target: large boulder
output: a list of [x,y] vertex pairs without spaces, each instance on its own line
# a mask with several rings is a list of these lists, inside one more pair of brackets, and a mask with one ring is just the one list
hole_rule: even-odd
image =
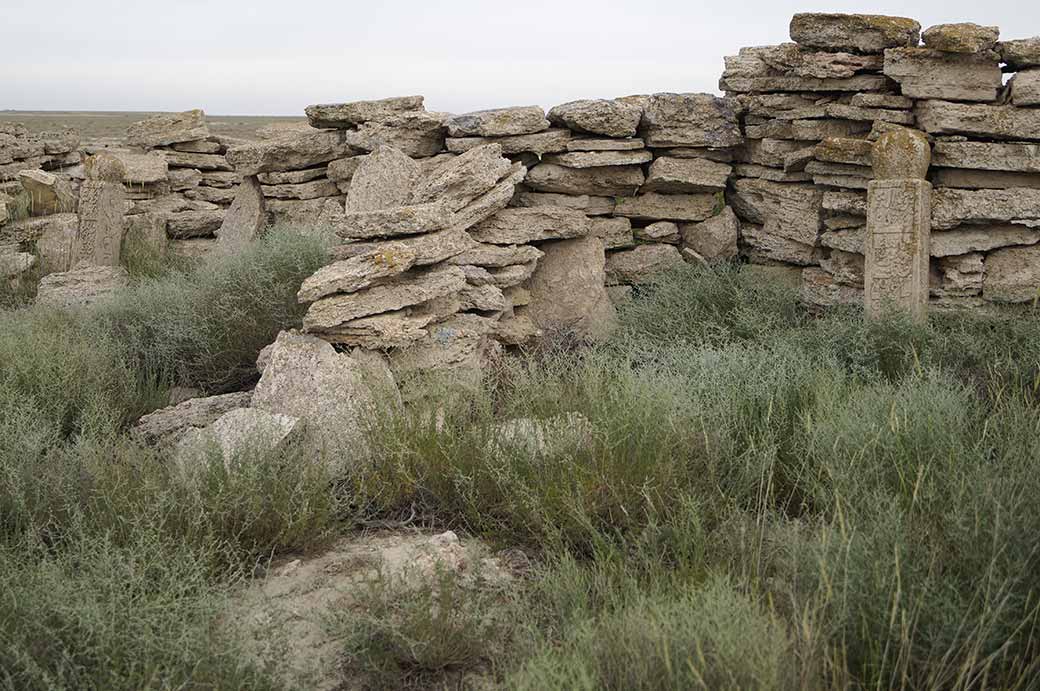
[[538,262],[536,270],[526,285],[530,295],[530,304],[523,308],[523,314],[528,317],[541,329],[547,331],[572,333],[581,338],[601,340],[609,336],[616,326],[616,314],[605,288],[605,257],[603,240],[595,237],[584,237],[578,239],[546,243],[539,248],[546,254]]
[[309,431],[345,444],[354,454],[363,454],[367,448],[364,436],[367,421],[375,412],[377,396],[366,379],[366,367],[348,355],[336,352],[332,345],[320,339],[290,332],[282,332],[276,339],[261,377],[253,393],[252,408],[299,419]]

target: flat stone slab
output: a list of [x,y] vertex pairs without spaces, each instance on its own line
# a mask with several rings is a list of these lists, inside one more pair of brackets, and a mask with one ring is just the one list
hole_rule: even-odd
[[548,129],[550,124],[540,106],[519,106],[507,108],[479,111],[451,117],[445,122],[450,137],[487,136],[507,136],[531,134]]
[[1009,70],[1016,71],[1033,67],[1040,67],[1040,36],[1030,38],[1004,41],[999,43],[997,47],[1003,61]]
[[993,302],[1008,303],[1029,302],[1035,300],[1040,289],[1040,246],[1036,245],[1028,247],[1014,247],[997,250],[987,255],[985,262],[985,273],[983,281],[983,298]]
[[1040,242],[1040,229],[1031,229],[1026,227],[1007,224],[995,225],[961,226],[953,230],[936,232],[931,233],[930,254],[934,257],[956,256],[975,252],[985,252],[1003,247],[1021,245],[1033,245]]
[[1000,190],[994,189],[972,190],[948,188],[936,189],[933,195],[932,214],[932,228],[938,230],[952,229],[962,224],[987,224],[1019,221],[1018,222],[1040,225],[1040,189],[1016,189]]
[[633,151],[610,151],[572,152],[546,155],[541,159],[546,163],[581,169],[610,166],[639,165],[653,161],[653,154],[646,150],[637,150]]
[[797,13],[792,19],[790,25],[790,38],[800,45],[827,50],[848,50],[863,53],[878,53],[890,48],[918,45],[921,25],[913,19],[900,17],[862,14],[816,13]]
[[556,106],[549,111],[548,118],[550,122],[576,131],[613,137],[630,137],[636,134],[642,115],[642,109],[636,105],[618,100],[595,99],[573,101]]
[[124,268],[117,266],[89,266],[66,272],[50,274],[41,278],[35,304],[56,307],[66,308],[90,305],[109,298],[129,284],[129,277]]
[[352,293],[399,275],[414,265],[416,253],[404,246],[393,243],[385,243],[380,247],[362,254],[324,266],[305,280],[297,294],[298,302],[311,302],[335,293]]
[[226,159],[240,176],[256,175],[260,173],[304,169],[357,154],[362,150],[362,141],[355,132],[340,130],[314,130],[309,131],[291,130],[279,138],[264,140],[232,148],[226,153]]
[[956,53],[974,54],[993,50],[999,38],[999,27],[993,26],[983,26],[972,23],[952,23],[932,26],[923,32],[922,40],[926,47],[937,50]]
[[652,281],[656,274],[682,264],[683,260],[679,250],[670,244],[646,244],[637,246],[633,249],[608,253],[606,264],[606,278],[608,283],[613,285],[622,284],[636,285]]
[[939,100],[926,100],[917,102],[914,111],[920,128],[932,135],[973,135],[997,139],[1020,140],[1040,140],[1040,109],[990,105],[957,103]]
[[624,197],[616,200],[615,215],[635,219],[647,220],[702,221],[711,217],[721,206],[720,200],[713,194],[664,194],[651,192],[632,197]]
[[424,110],[424,96],[418,95],[355,102],[311,105],[305,108],[305,112],[312,127],[337,129],[348,128],[373,120],[382,120],[399,113]]
[[651,164],[645,183],[641,189],[646,192],[681,193],[714,192],[724,190],[732,170],[732,165],[701,159],[685,159],[666,157],[659,157]]
[[614,166],[584,169],[578,169],[546,163],[540,163],[529,170],[524,181],[527,186],[537,191],[577,195],[604,196],[632,196],[646,180],[640,166]]
[[640,132],[649,147],[708,147],[723,148],[740,145],[743,141],[734,107],[730,101],[708,94],[678,94],[660,93],[646,98]]
[[450,137],[445,140],[445,144],[449,152],[458,153],[463,153],[473,148],[491,143],[499,144],[503,154],[510,155],[525,153],[534,153],[540,155],[567,150],[568,143],[572,140],[572,133],[567,129],[554,128],[531,134],[497,137]]
[[252,397],[252,392],[235,392],[231,393],[187,400],[175,405],[160,409],[141,417],[131,430],[133,436],[147,443],[160,444],[172,441],[190,428],[205,428],[231,410],[248,406]]
[[603,340],[616,328],[616,313],[605,288],[605,257],[603,240],[594,236],[560,242],[546,243],[543,247],[545,254],[539,262],[537,268],[526,285],[530,293],[530,303],[524,310],[524,315],[530,318],[538,328],[546,331],[570,333],[580,338]]
[[420,165],[400,151],[388,145],[381,145],[364,158],[353,175],[345,204],[345,212],[350,213],[378,211],[407,205],[422,174]]
[[1003,85],[1003,81],[997,55],[992,52],[969,54],[945,52],[928,48],[893,48],[885,51],[884,74],[899,82],[903,96],[918,99],[944,99],[964,101],[994,101]]
[[204,113],[200,108],[179,113],[159,114],[131,124],[127,130],[127,142],[132,146],[150,148],[209,138],[209,133]]
[[470,235],[478,242],[503,245],[523,244],[548,240],[560,240],[588,235],[590,228],[589,218],[584,214],[571,208],[543,207],[517,208],[504,209],[470,229]]

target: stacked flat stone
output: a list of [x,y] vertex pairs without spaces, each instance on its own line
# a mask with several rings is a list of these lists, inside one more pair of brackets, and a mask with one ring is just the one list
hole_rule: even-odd
[[76,228],[77,184],[65,172],[69,167],[79,163],[79,135],[73,130],[33,135],[23,125],[15,123],[0,123],[0,282],[18,282],[32,270],[39,269],[41,260],[46,270],[53,257],[50,248],[68,246],[67,238]]
[[[385,142],[357,161],[344,185],[346,192],[343,206],[337,200],[326,201],[316,225],[335,237],[337,260],[304,282],[299,292],[299,301],[310,304],[304,320],[305,331],[338,345],[387,352],[393,374],[404,377],[431,369],[450,369],[473,373],[497,350],[496,336],[504,340],[523,336],[534,327],[513,315],[514,304],[508,292],[530,277],[542,252],[522,245],[525,228],[511,228],[514,236],[507,239],[488,228],[483,231],[488,242],[480,242],[478,229],[509,203],[527,168],[504,157],[500,144],[480,145],[459,156],[419,160]],[[389,101],[339,104],[337,113],[370,111]],[[585,223],[584,214],[563,208],[574,222]],[[559,233],[544,228],[526,231],[550,237]],[[430,152],[412,147],[411,153]],[[333,106],[320,106],[327,113]]]
[[228,143],[210,133],[202,110],[196,109],[179,113],[159,114],[129,125],[126,142],[137,149],[132,151],[107,151],[122,160],[126,168],[125,184],[128,198],[128,232],[152,243],[168,244],[170,251],[187,256],[203,256],[216,246],[216,234],[236,194],[240,179],[226,158]]
[[884,73],[886,50],[908,50],[919,43],[920,25],[912,19],[871,15],[798,14],[791,20],[790,33],[794,43],[741,49],[738,55],[727,57],[720,87],[741,103],[743,129],[747,139],[728,198],[741,221],[742,253],[752,264],[803,267],[801,278],[807,301],[813,304],[862,303],[863,270],[862,239],[865,225],[866,187],[871,178],[870,139],[892,127],[913,125],[912,100],[899,94],[899,85]]

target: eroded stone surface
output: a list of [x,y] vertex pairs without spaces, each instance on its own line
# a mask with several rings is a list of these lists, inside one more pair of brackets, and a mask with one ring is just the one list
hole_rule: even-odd
[[735,259],[738,254],[738,239],[740,227],[739,221],[731,208],[727,205],[718,215],[699,223],[680,225],[680,231],[684,247],[688,247],[696,252],[707,261],[728,260]]
[[415,96],[394,97],[383,99],[330,104],[318,104],[305,107],[305,112],[313,128],[347,128],[373,120],[382,120],[400,113],[424,110],[424,96]]
[[609,253],[607,258],[606,269],[608,284],[638,284],[650,282],[656,274],[683,263],[682,257],[678,249],[669,244],[648,244],[637,246],[633,249]]
[[922,42],[929,48],[946,52],[961,53],[977,53],[994,50],[999,37],[999,27],[993,26],[982,26],[972,23],[937,24],[924,31],[922,35]]
[[792,40],[801,45],[828,50],[849,50],[864,53],[878,53],[887,48],[918,45],[921,25],[912,19],[892,16],[857,14],[819,13],[798,13],[791,19],[790,34]]
[[549,111],[548,118],[553,124],[561,125],[577,131],[614,137],[630,137],[636,134],[642,115],[642,109],[636,105],[617,100],[596,99],[573,101],[556,106]]
[[132,124],[127,128],[127,140],[130,145],[147,148],[151,148],[195,140],[206,139],[209,135],[204,112],[198,108],[180,113],[160,114]]
[[129,277],[124,268],[117,266],[85,266],[66,272],[49,274],[41,279],[36,298],[36,304],[64,308],[88,305],[110,298],[129,283]]
[[1012,247],[996,250],[988,255],[985,262],[985,274],[983,288],[983,298],[993,302],[1026,302],[1036,300],[1040,290],[1040,246],[1034,245],[1029,247]]
[[548,129],[550,124],[540,106],[519,106],[507,108],[479,111],[452,117],[445,122],[451,137],[482,136],[510,136],[531,134]]

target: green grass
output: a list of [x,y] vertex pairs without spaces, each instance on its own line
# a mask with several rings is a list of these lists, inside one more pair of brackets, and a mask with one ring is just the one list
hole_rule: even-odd
[[[330,537],[352,531],[352,518],[397,519],[416,509],[421,524],[481,537],[497,548],[521,548],[534,559],[532,573],[502,588],[446,572],[418,587],[378,581],[330,618],[342,642],[344,680],[371,688],[840,689],[1030,689],[1040,684],[1040,472],[1040,324],[1031,308],[988,314],[935,315],[921,327],[895,317],[867,323],[853,311],[810,317],[792,292],[734,268],[683,267],[640,289],[611,341],[585,350],[551,344],[506,360],[477,389],[438,379],[403,412],[391,406],[371,420],[372,457],[333,478],[335,451],[308,437],[259,458],[213,459],[186,473],[124,435],[130,421],[160,404],[173,384],[226,392],[252,383],[256,352],[301,317],[293,296],[302,278],[323,261],[324,250],[304,239],[277,234],[241,257],[140,279],[124,299],[83,312],[21,311],[0,314],[0,576],[20,586],[0,604],[0,683],[13,688],[254,688],[274,685],[270,659],[241,664],[241,641],[216,624],[228,589],[270,554],[320,549]],[[590,421],[592,438],[554,437],[544,453],[498,440],[496,425],[519,416],[541,420],[576,413]]]

